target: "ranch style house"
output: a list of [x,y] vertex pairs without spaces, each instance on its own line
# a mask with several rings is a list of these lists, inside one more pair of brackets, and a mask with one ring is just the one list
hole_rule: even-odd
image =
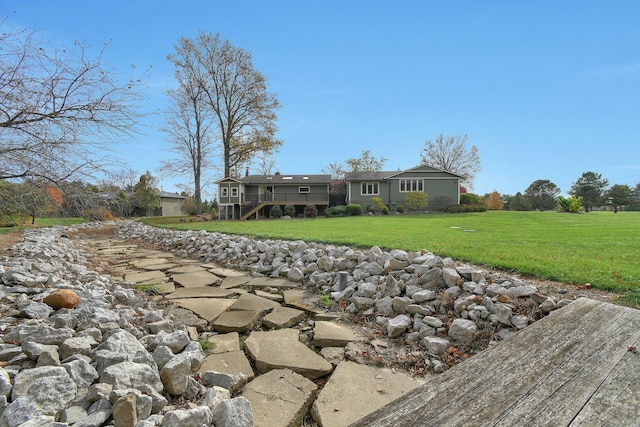
[[403,206],[406,211],[405,201],[407,193],[414,191],[422,191],[428,195],[428,204],[426,210],[434,210],[440,206],[459,205],[460,201],[460,183],[465,177],[450,172],[426,165],[421,165],[402,171],[374,172],[364,172],[346,173],[345,178],[347,189],[347,202],[361,205],[363,209],[372,204],[372,198],[377,197],[394,212],[397,206]]
[[[243,219],[268,217],[271,209],[274,205],[284,206],[293,204],[297,214],[302,214],[306,205],[315,205],[320,215],[330,204],[331,187],[337,188],[330,175],[288,175],[277,173],[273,175],[247,175],[242,178],[226,177],[218,181],[218,197],[221,219]],[[365,208],[372,204],[372,198],[379,197],[393,212],[397,206],[405,207],[405,199],[408,192],[415,191],[422,191],[428,195],[428,205],[426,210],[431,210],[441,206],[458,205],[460,201],[460,183],[465,177],[427,165],[421,165],[416,167],[402,171],[346,173],[344,181],[346,192],[343,200],[337,201],[334,193],[333,204],[352,203],[359,204]]]

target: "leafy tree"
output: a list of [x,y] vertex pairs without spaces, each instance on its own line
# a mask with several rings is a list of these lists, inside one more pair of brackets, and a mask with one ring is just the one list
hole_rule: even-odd
[[411,191],[406,194],[405,199],[405,205],[410,211],[414,211],[423,210],[427,207],[428,203],[428,195],[421,191]]
[[249,52],[234,46],[228,40],[224,40],[218,35],[201,32],[195,39],[181,38],[175,47],[175,54],[169,55],[168,59],[175,65],[180,84],[191,86],[199,101],[204,104],[204,112],[211,115],[215,123],[217,134],[216,140],[221,143],[224,166],[224,176],[231,176],[232,171],[239,165],[247,164],[255,153],[264,152],[272,152],[282,145],[282,141],[275,139],[278,102],[275,96],[267,90],[267,84],[265,76],[255,69]]
[[45,191],[48,197],[49,201],[49,208],[48,210],[49,214],[54,214],[59,213],[63,203],[63,197],[62,193],[59,189],[49,185],[50,186],[45,186]]
[[601,174],[589,171],[583,173],[576,182],[572,184],[569,194],[575,197],[582,197],[584,208],[586,212],[592,211],[594,206],[599,203],[605,190],[608,185],[608,180],[602,178]]
[[612,206],[614,211],[622,210],[623,206],[627,205],[628,203],[632,202],[632,189],[627,185],[623,185],[617,184],[612,186],[609,190],[607,190],[604,196],[608,204]]
[[561,210],[565,212],[576,213],[583,211],[583,202],[582,197],[570,197],[566,198],[562,196],[558,196],[558,204]]
[[13,183],[0,181],[0,224],[9,225],[19,225],[23,223],[27,217],[31,217],[31,224],[35,224],[35,217],[47,211],[49,204],[49,199],[45,191],[36,183],[32,181],[26,181],[22,183]]
[[473,183],[475,176],[481,169],[481,164],[478,152],[478,148],[474,145],[467,147],[468,135],[458,136],[447,136],[440,134],[434,141],[427,140],[423,149],[420,155],[422,164],[429,165],[463,176],[465,186],[473,189]]
[[361,157],[355,158],[348,158],[345,162],[350,172],[374,172],[382,170],[387,159],[383,157],[381,157],[378,159],[371,155],[371,150],[364,150],[361,155]]
[[527,197],[523,196],[521,192],[517,192],[509,201],[509,210],[518,211],[527,211],[532,209],[531,204]]
[[533,182],[525,191],[525,196],[534,208],[541,211],[554,209],[557,203],[556,198],[560,192],[560,188],[549,180],[542,180],[540,179]]
[[638,183],[632,190],[631,197],[631,201],[625,206],[625,210],[634,211],[640,211],[640,183]]
[[487,209],[492,210],[502,210],[504,206],[503,202],[498,192],[494,190],[489,196],[487,202]]
[[115,73],[105,68],[102,59],[106,46],[93,59],[86,45],[76,41],[72,47],[50,48],[46,43],[27,30],[14,30],[0,20],[0,25],[5,26],[0,37],[0,179],[37,178],[58,182],[83,173],[88,174],[108,163],[108,157],[98,157],[94,149],[106,147],[110,142],[119,141],[135,132],[137,117],[135,106],[140,97],[138,90],[142,82],[134,77],[122,84]]
[[139,181],[134,188],[134,192],[132,197],[132,201],[135,207],[143,211],[148,215],[150,215],[150,211],[160,207],[160,200],[158,191],[156,187],[155,178],[151,176],[147,170],[146,174],[141,176]]

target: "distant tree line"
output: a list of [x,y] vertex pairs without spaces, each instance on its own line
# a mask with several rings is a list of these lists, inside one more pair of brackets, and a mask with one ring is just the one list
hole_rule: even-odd
[[539,179],[532,182],[523,192],[518,192],[514,195],[505,194],[501,195],[496,191],[483,195],[488,204],[487,209],[499,209],[520,211],[535,210],[558,210],[577,211],[579,206],[585,212],[596,210],[609,210],[616,212],[623,210],[628,211],[640,211],[640,182],[633,187],[625,184],[616,184],[609,186],[609,182],[598,173],[591,171],[587,171],[582,174],[572,185],[568,193],[570,198],[560,197],[561,189],[548,179]]

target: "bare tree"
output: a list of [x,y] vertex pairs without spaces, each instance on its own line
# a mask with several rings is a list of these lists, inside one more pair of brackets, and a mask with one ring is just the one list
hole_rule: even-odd
[[282,145],[282,141],[275,139],[278,102],[274,95],[267,90],[266,78],[254,68],[250,54],[241,48],[235,47],[227,40],[222,40],[219,35],[201,32],[195,39],[181,38],[175,47],[176,53],[167,57],[175,66],[180,79],[202,91],[202,101],[213,118],[217,131],[217,141],[221,144],[222,156],[224,164],[224,176],[232,176],[233,170],[237,173],[239,166],[249,164],[256,152],[272,152]]
[[446,136],[441,134],[433,141],[427,140],[421,154],[421,163],[439,168],[465,177],[463,183],[472,189],[475,176],[481,169],[481,165],[479,157],[478,150],[476,146],[467,147],[468,136]]
[[355,158],[348,158],[345,162],[350,169],[349,172],[372,172],[381,171],[385,164],[387,159],[383,157],[377,159],[371,155],[371,150],[364,150],[361,155],[361,157]]
[[332,162],[327,166],[322,169],[323,173],[331,175],[332,179],[340,179],[344,178],[345,170],[345,168],[343,164],[336,162]]
[[0,179],[25,178],[42,178],[52,181],[59,181],[77,174],[88,166],[99,167],[107,158],[96,159],[93,148],[104,148],[108,143],[134,133],[138,115],[135,110],[135,104],[141,97],[136,89],[143,83],[139,80],[131,79],[122,84],[117,80],[115,73],[104,68],[102,58],[106,44],[93,59],[89,57],[90,48],[77,41],[72,48],[62,48],[50,50],[44,42],[37,41],[33,33],[23,30],[0,34],[0,159]]
[[271,175],[275,172],[276,168],[276,160],[271,152],[261,152],[256,155],[255,164],[258,174],[263,175]]
[[164,130],[169,134],[171,149],[178,156],[170,161],[162,162],[161,171],[171,176],[181,175],[187,173],[191,175],[194,187],[194,199],[196,207],[196,214],[200,214],[202,207],[202,173],[210,166],[210,158],[215,148],[212,132],[213,126],[213,118],[208,112],[202,87],[178,69],[175,74],[179,84],[178,90],[169,90],[169,95],[173,101],[173,106],[169,112],[168,122]]

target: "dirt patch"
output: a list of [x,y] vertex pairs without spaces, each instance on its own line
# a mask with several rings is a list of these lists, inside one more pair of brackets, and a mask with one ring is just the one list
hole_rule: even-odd
[[0,255],[9,255],[8,248],[16,244],[22,240],[22,231],[10,231],[4,234],[0,234]]

